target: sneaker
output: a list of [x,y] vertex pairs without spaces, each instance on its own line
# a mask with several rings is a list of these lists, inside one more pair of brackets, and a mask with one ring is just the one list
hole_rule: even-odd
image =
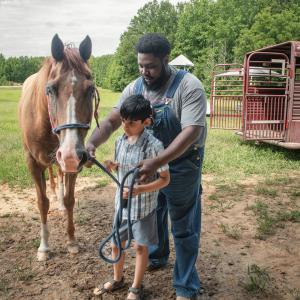
[[191,297],[178,296],[177,295],[176,300],[198,300],[202,299],[201,296],[204,293],[204,289],[202,288],[201,287],[197,294]]
[[153,271],[157,271],[157,270],[165,268],[167,265],[168,264],[149,264],[147,268],[147,271],[151,272]]

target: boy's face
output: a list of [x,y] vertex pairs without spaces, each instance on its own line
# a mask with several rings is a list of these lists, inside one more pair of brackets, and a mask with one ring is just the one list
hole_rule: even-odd
[[122,127],[124,131],[127,136],[135,136],[140,135],[143,131],[145,127],[145,126],[149,126],[151,124],[151,120],[152,119],[148,118],[143,121],[141,120],[137,120],[123,119],[122,117]]

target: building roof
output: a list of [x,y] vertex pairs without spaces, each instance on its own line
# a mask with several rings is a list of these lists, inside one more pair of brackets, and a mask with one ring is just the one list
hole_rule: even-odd
[[194,65],[190,60],[183,55],[181,54],[170,62],[169,63],[170,65],[175,66],[191,66],[193,67]]

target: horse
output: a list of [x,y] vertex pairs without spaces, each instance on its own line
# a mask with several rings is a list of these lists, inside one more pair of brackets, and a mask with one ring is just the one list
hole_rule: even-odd
[[[60,192],[67,215],[67,246],[69,253],[74,254],[79,252],[79,247],[75,235],[75,229],[73,219],[73,210],[75,201],[74,192],[77,175],[87,160],[88,154],[84,146],[84,140],[93,118],[93,98],[95,101],[94,116],[99,127],[97,111],[100,99],[98,92],[92,80],[92,76],[88,64],[92,49],[91,39],[87,36],[80,44],[79,49],[69,45],[65,46],[56,33],[51,42],[51,52],[52,56],[47,58],[38,72],[30,76],[24,81],[18,110],[23,146],[27,164],[35,185],[41,221],[40,243],[37,253],[37,260],[44,261],[50,257],[49,236],[49,231],[47,223],[47,216],[49,209],[49,200],[46,193],[45,171],[49,168],[51,180],[52,165],[56,163],[61,184],[64,180],[64,193],[60,187]],[[51,182],[52,188],[55,183]]]

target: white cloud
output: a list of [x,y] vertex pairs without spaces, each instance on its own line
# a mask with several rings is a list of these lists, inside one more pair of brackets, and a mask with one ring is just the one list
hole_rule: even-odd
[[[50,45],[53,34],[58,33],[61,38],[64,42],[74,42],[77,47],[87,34],[91,37],[93,44],[93,54],[97,56],[104,54],[113,53],[118,45],[120,36],[126,29],[131,19],[143,5],[150,1],[144,0],[87,0],[83,1],[69,0],[54,0],[50,1],[36,0],[0,0],[0,52],[6,56],[19,56],[23,55],[32,56],[45,56],[50,54]],[[180,2],[180,0],[171,0],[170,2],[174,4]]]

